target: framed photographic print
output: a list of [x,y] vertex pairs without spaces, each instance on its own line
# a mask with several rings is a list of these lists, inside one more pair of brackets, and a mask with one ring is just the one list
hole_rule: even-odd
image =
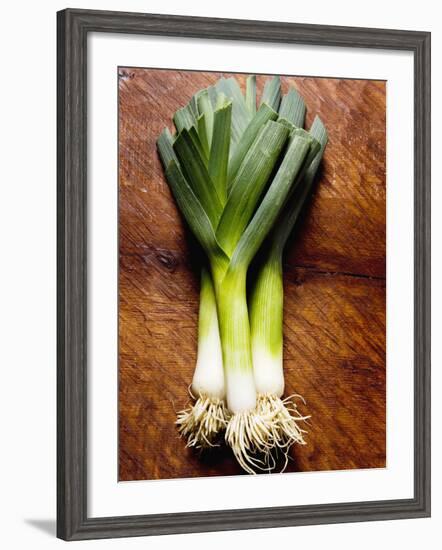
[[58,13],[58,537],[69,540],[421,517],[430,515],[430,34],[425,32],[322,26],[68,9]]

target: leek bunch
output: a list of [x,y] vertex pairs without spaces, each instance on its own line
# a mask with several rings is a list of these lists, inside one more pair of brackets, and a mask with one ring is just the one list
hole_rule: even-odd
[[[284,247],[311,188],[327,139],[325,127],[317,116],[309,131],[304,131],[305,103],[294,87],[282,97],[279,77],[268,80],[258,107],[256,95],[256,77],[249,76],[244,96],[235,78],[221,78],[215,85],[200,91],[174,115],[175,135],[164,129],[157,142],[167,181],[182,214],[203,250],[205,259],[202,266],[198,332],[198,352],[191,393],[195,404],[178,414],[177,424],[189,447],[207,447],[218,445],[222,434],[244,470],[252,474],[260,469],[270,471],[275,465],[274,453],[281,449],[285,454],[293,443],[305,443],[300,423],[304,420],[291,398],[282,399],[284,388],[282,343],[283,339],[282,315],[283,309],[282,262]],[[248,268],[259,251],[259,271],[252,282],[247,282]],[[249,303],[247,299],[247,286],[251,287]]]

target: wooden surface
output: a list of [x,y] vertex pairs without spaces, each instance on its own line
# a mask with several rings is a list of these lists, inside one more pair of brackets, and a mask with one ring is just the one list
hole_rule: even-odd
[[[308,107],[307,126],[318,113],[328,128],[329,142],[315,193],[299,224],[287,252],[285,269],[284,362],[287,394],[298,392],[308,401],[302,410],[311,415],[306,447],[293,447],[288,471],[306,471],[385,467],[385,82],[295,77],[283,77],[284,91],[291,82],[302,94]],[[198,296],[198,271],[190,238],[166,185],[154,143],[163,126],[170,126],[174,111],[188,101],[193,93],[217,80],[222,74],[122,68],[119,75],[119,230],[120,263],[119,282],[119,480],[130,480],[241,474],[228,449],[202,455],[186,449],[175,428],[175,412],[188,404],[187,388],[190,383],[195,363]],[[266,78],[258,77],[258,91]],[[236,75],[243,86],[246,76]]]

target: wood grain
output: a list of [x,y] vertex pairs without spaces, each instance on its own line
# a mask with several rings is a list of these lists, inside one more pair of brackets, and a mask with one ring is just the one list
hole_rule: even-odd
[[[284,337],[286,393],[299,392],[308,400],[303,410],[311,415],[307,446],[294,448],[288,471],[302,471],[383,467],[385,463],[385,82],[296,77],[283,77],[283,87],[293,84],[303,94],[308,108],[307,126],[318,113],[326,124],[330,138],[316,191],[296,230],[286,256]],[[119,82],[119,307],[119,480],[130,480],[241,474],[228,449],[201,456],[185,448],[174,427],[175,411],[187,404],[187,388],[191,380],[196,356],[196,330],[199,283],[192,242],[166,185],[154,143],[163,126],[170,126],[173,113],[199,89],[212,83],[222,75],[213,73],[121,68]],[[258,91],[266,78],[258,77]],[[246,75],[236,75],[243,86]]]

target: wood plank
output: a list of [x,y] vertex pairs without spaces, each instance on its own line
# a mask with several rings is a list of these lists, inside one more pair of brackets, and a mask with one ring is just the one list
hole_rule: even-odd
[[[294,392],[304,395],[308,405],[301,409],[311,415],[307,447],[294,447],[288,471],[297,471],[381,467],[385,465],[385,83],[314,78],[283,78],[284,89],[292,82],[304,96],[309,109],[307,123],[318,113],[326,123],[330,136],[320,182],[288,248],[285,269],[285,360],[286,396]],[[120,357],[119,368],[119,479],[128,480],[241,474],[230,452],[225,449],[201,456],[185,447],[174,426],[175,412],[185,406],[196,357],[196,332],[199,282],[195,248],[170,195],[155,149],[155,141],[163,126],[171,126],[172,113],[197,90],[214,82],[221,74],[155,70],[120,69],[120,146],[119,213],[120,217],[119,332]],[[258,89],[262,88],[264,77],[258,77]],[[245,75],[237,78],[244,84]]]
[[[308,403],[300,409],[312,416],[308,428],[308,445],[291,449],[294,460],[289,463],[288,471],[328,470],[354,468],[381,467],[385,465],[385,281],[376,279],[319,273],[309,269],[298,268],[286,272],[285,283],[284,358],[286,385],[286,395],[301,393]],[[119,389],[120,421],[120,480],[130,480],[241,474],[240,470],[228,450],[217,451],[202,457],[185,447],[174,426],[175,413],[188,403],[187,388],[192,377],[196,355],[195,329],[197,320],[198,286],[183,254],[176,253],[168,266],[161,262],[155,254],[123,256],[120,265],[120,366]]]
[[385,467],[385,281],[381,279],[334,275],[302,269],[286,270],[285,286],[284,335],[284,362],[286,386],[285,394],[301,393],[308,403],[301,409],[311,416],[308,429],[307,445],[303,447],[296,446],[292,448],[292,456],[296,459],[288,471],[303,471]]
[[[330,134],[320,179],[303,230],[297,243],[290,251],[289,257],[291,265],[310,266],[325,270],[385,277],[385,82],[373,81],[291,77],[282,77],[283,89],[287,90],[290,83],[302,93],[308,107],[307,127],[317,113],[324,121]],[[158,135],[165,126],[173,128],[171,122],[174,111],[187,102],[196,91],[215,82],[222,74],[177,71],[121,69],[120,87],[120,212],[124,214],[120,222],[120,252],[141,252],[151,243],[173,250],[184,247],[181,222],[163,176],[155,145]],[[265,78],[258,77],[258,91],[262,88]],[[159,233],[153,230],[160,223],[164,230]],[[238,75],[238,79],[243,86],[246,75]]]

